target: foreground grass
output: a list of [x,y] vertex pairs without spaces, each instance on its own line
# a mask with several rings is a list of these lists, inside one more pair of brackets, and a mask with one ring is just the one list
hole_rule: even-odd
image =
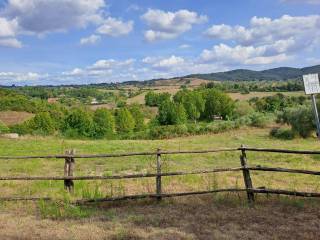
[[[87,207],[69,205],[68,201],[81,198],[95,198],[155,192],[155,178],[145,179],[94,181],[75,181],[75,193],[70,195],[63,190],[63,181],[0,181],[1,196],[21,196],[30,197],[48,196],[58,200],[58,202],[18,203],[0,203],[0,225],[6,226],[0,229],[0,239],[28,239],[32,236],[36,239],[214,239],[257,239],[259,235],[264,239],[282,239],[289,235],[293,238],[314,239],[319,228],[320,203],[316,200],[259,196],[255,208],[248,208],[245,194],[222,194],[199,197],[190,197],[168,200],[160,204],[142,201],[127,202]],[[0,139],[0,155],[36,155],[59,154],[68,149],[75,149],[80,154],[119,153],[123,152],[154,151],[158,148],[165,150],[193,150],[233,147],[238,147],[242,144],[255,147],[319,150],[316,138],[286,141],[271,139],[268,135],[269,129],[260,129],[248,128],[220,134],[196,136],[164,140],[101,140],[97,141],[87,140],[66,140],[51,138],[30,137],[16,140]],[[154,156],[100,159],[76,159],[75,175],[102,175],[155,172],[156,160]],[[192,191],[231,187],[243,187],[243,181],[241,172],[168,177],[163,178],[163,192]],[[163,155],[163,172],[240,166],[239,152],[227,152],[196,155]],[[0,176],[63,176],[64,159],[35,159],[33,160],[6,160],[0,162]],[[252,176],[254,187],[264,187],[306,191],[320,191],[319,179],[315,176],[282,173],[254,172]],[[247,152],[248,160],[251,165],[273,166],[302,169],[319,170],[320,164],[318,156],[280,154]],[[14,222],[19,220],[21,227],[17,230]],[[68,223],[59,221],[68,219]]]
[[255,207],[247,207],[244,194],[237,196],[224,194],[215,196],[188,197],[163,201],[161,204],[145,201],[125,202],[111,205],[107,204],[96,206],[95,210],[89,208],[82,211],[92,213],[84,218],[68,218],[58,221],[54,218],[38,218],[42,215],[21,212],[21,207],[17,207],[16,211],[12,210],[8,212],[3,211],[0,215],[0,239],[57,239],[61,240],[78,239],[168,239],[286,239],[318,239],[320,213],[319,202],[314,200],[299,200],[285,197],[277,198],[271,197],[267,199],[263,197],[259,198]]
[[[165,150],[190,150],[211,149],[229,147],[238,147],[242,144],[249,146],[291,149],[301,149],[318,150],[318,143],[315,138],[286,141],[271,139],[268,135],[269,129],[253,129],[248,128],[220,134],[197,136],[164,140],[101,140],[97,141],[89,140],[85,141],[79,140],[64,140],[53,138],[29,138],[16,140],[0,139],[0,155],[40,155],[64,153],[65,149],[76,149],[77,153],[84,154],[114,153],[144,151],[154,151],[158,148]],[[156,162],[155,156],[138,156],[130,157],[99,159],[76,159],[75,175],[106,175],[155,172]],[[96,181],[75,181],[75,193],[70,197],[75,198],[87,198],[142,193],[155,193],[154,178]],[[223,153],[184,155],[166,155],[162,156],[163,164],[163,172],[191,170],[224,167],[240,167],[239,152],[221,152]],[[241,172],[169,177],[163,177],[164,192],[200,190],[228,187],[243,187],[243,181]],[[31,160],[8,160],[0,162],[0,176],[63,176],[64,159],[33,159]],[[254,172],[252,175],[254,187],[262,186],[292,190],[317,191],[320,186],[317,176],[280,173],[260,172]],[[320,168],[319,156],[247,152],[249,165],[274,166],[292,168],[315,170]],[[47,196],[64,199],[63,181],[36,181],[30,182],[12,181],[0,182],[3,196]]]

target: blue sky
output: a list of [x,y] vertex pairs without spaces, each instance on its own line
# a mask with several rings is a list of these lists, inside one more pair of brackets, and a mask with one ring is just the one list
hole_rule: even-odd
[[24,85],[116,82],[178,76],[194,73],[216,72],[239,68],[262,69],[283,66],[299,67],[320,64],[320,0],[199,0],[195,1],[187,0],[155,1],[137,0],[133,1],[119,0],[0,0],[0,85]]

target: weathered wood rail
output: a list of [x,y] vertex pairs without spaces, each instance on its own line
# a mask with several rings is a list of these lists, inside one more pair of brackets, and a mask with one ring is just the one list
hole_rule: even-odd
[[[314,192],[307,192],[283,190],[279,189],[258,188],[254,188],[250,173],[254,171],[276,172],[315,175],[320,175],[320,171],[281,168],[279,167],[249,166],[246,152],[263,152],[287,154],[315,154],[320,155],[320,151],[302,150],[273,149],[265,148],[256,148],[246,147],[242,145],[240,148],[230,148],[203,150],[183,151],[163,151],[159,149],[154,152],[142,152],[124,153],[110,154],[82,155],[76,154],[74,150],[69,150],[63,155],[29,156],[0,156],[0,160],[18,160],[41,159],[64,159],[64,176],[0,176],[0,181],[44,181],[48,180],[59,181],[64,181],[64,186],[66,190],[72,193],[74,189],[74,181],[81,180],[95,180],[145,178],[155,178],[156,193],[151,194],[128,195],[124,196],[95,199],[80,199],[75,201],[76,204],[82,204],[95,202],[114,201],[148,198],[154,198],[159,201],[163,198],[206,194],[224,192],[246,192],[249,204],[255,202],[255,194],[272,194],[307,197],[320,197],[320,193]],[[75,166],[77,158],[110,158],[131,157],[134,156],[156,156],[156,173],[144,173],[120,175],[102,176],[74,176]],[[216,189],[205,191],[180,192],[176,193],[164,193],[162,190],[162,177],[198,174],[203,174],[225,172],[234,172],[241,170],[245,188],[236,188]],[[240,167],[228,168],[217,168],[204,170],[167,172],[162,172],[161,155],[184,154],[199,154],[225,152],[235,152],[240,150]],[[0,200],[5,201],[32,200],[55,200],[48,197],[0,197]]]

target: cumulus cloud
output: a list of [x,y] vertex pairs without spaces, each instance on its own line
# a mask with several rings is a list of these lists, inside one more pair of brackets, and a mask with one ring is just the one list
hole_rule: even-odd
[[93,35],[95,34],[88,36],[90,37],[82,38],[80,40],[80,44],[83,45],[92,45],[98,42],[99,40],[100,42],[101,37],[97,35]]
[[208,29],[205,33],[208,37],[212,38],[228,40],[233,40],[238,43],[244,45],[256,45],[270,43],[279,40],[285,40],[291,37],[297,43],[306,41],[307,39],[309,44],[311,40],[320,38],[320,15],[315,15],[292,17],[294,16],[285,15],[280,18],[276,19],[253,17],[250,22],[250,26],[248,28],[241,26],[231,26],[223,24],[219,25],[214,25]]
[[[65,31],[72,29],[80,29],[88,27],[90,25],[98,26],[96,32],[100,34],[112,36],[114,37],[127,34],[133,30],[133,21],[124,22],[118,19],[110,17],[105,19],[104,7],[106,6],[104,0],[45,0],[8,0],[0,12],[0,46],[17,47],[21,47],[22,45],[16,38],[18,35],[25,34],[42,36],[49,33]],[[80,39],[80,44],[95,44],[101,37],[93,33],[90,37]]]
[[294,16],[285,15],[280,18],[276,19],[252,17],[249,27],[239,26],[232,26],[223,24],[211,26],[205,33],[210,38],[226,40],[231,40],[237,44],[233,47],[224,44],[216,45],[211,49],[202,51],[201,58],[204,61],[217,61],[220,59],[226,62],[248,64],[270,64],[288,60],[300,51],[304,51],[316,47],[320,39],[320,15],[315,15],[292,17]]
[[16,38],[16,33],[18,28],[18,24],[16,20],[15,19],[11,20],[5,19],[7,18],[0,17],[0,46],[9,47],[19,48],[23,46],[22,45]]
[[102,21],[101,9],[105,6],[104,0],[94,0],[90,1],[86,0],[28,0],[29,1],[21,0],[9,0],[1,14],[3,16],[10,20],[14,19],[17,21],[21,31],[29,33],[42,34],[59,31],[65,31],[71,28],[79,28],[86,27],[88,24],[93,23],[97,24]]
[[199,24],[207,21],[207,16],[203,15],[199,15],[195,12],[190,11],[186,10],[180,10],[176,12],[166,12],[161,10],[153,9],[149,9],[146,13],[141,16],[141,18],[147,25],[150,29],[145,32],[145,39],[150,42],[158,40],[171,39],[175,38],[181,34],[185,32],[190,30],[194,24]]
[[229,65],[249,65],[264,64],[268,64],[285,61],[290,58],[285,54],[286,46],[282,46],[281,43],[277,43],[274,45],[262,46],[258,47],[250,46],[244,46],[238,45],[234,47],[231,47],[225,44],[221,44],[213,46],[212,49],[207,49],[203,50],[200,56],[200,62],[218,62],[222,64]]
[[118,19],[117,19],[110,17],[105,20],[104,20],[102,25],[97,29],[97,33],[102,34],[108,35],[113,37],[117,37],[122,35],[126,35],[130,33],[133,29],[133,21],[124,22]]
[[4,85],[19,84],[25,84],[27,83],[31,85],[39,80],[43,77],[46,77],[46,75],[42,76],[40,74],[32,72],[23,73],[11,72],[0,72],[0,85]]

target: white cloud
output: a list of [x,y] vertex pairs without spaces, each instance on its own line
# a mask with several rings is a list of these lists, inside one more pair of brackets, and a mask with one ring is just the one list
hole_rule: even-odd
[[158,62],[153,63],[153,67],[161,69],[169,69],[182,65],[185,61],[182,57],[178,57],[174,55],[171,56],[171,57],[159,60]]
[[17,48],[21,48],[22,47],[22,43],[21,42],[14,38],[0,38],[0,46],[7,47]]
[[244,45],[254,45],[269,44],[279,40],[285,40],[291,37],[298,45],[302,42],[306,42],[305,46],[312,44],[314,40],[320,38],[320,15],[314,15],[295,17],[285,15],[280,18],[276,19],[253,17],[250,22],[250,26],[248,28],[241,26],[231,26],[223,24],[219,25],[214,25],[208,29],[205,33],[208,37],[227,40],[233,40],[238,43]]
[[289,3],[297,3],[308,4],[312,4],[317,5],[315,4],[320,4],[320,0],[281,0],[282,2]]
[[11,20],[5,19],[7,18],[0,17],[0,37],[13,37],[15,36],[17,31],[18,25],[17,21],[15,19]]
[[93,35],[95,34],[88,36],[90,37],[82,38],[80,40],[80,44],[83,45],[92,45],[98,42],[99,40],[100,42],[101,37],[97,35]]
[[[67,31],[71,29],[78,29],[85,28],[90,25],[98,26],[97,33],[112,36],[126,35],[133,30],[133,21],[124,22],[120,20],[111,17],[105,18],[104,8],[106,5],[104,0],[27,0],[9,0],[0,11],[0,42],[2,42],[1,46],[20,47],[23,45],[15,39],[17,35],[26,34],[35,34],[42,37],[45,34],[56,32]],[[90,37],[80,39],[80,44],[95,44],[101,37],[93,33]],[[2,40],[4,37],[7,39]]]
[[108,35],[113,37],[117,37],[122,35],[126,35],[130,33],[133,29],[133,21],[124,22],[120,20],[113,18],[110,17],[105,20],[104,21],[102,25],[97,29],[97,33],[102,34]]
[[22,47],[22,44],[15,38],[18,27],[18,24],[16,20],[9,20],[5,18],[1,17],[0,18],[0,46],[9,47],[18,48]]
[[45,77],[47,75],[41,76],[40,74],[32,72],[23,73],[11,72],[0,72],[0,85],[8,85],[21,83],[24,84],[28,83],[29,84],[33,84],[33,83],[38,81],[41,77]]
[[181,49],[186,49],[192,47],[188,44],[183,44],[178,47]]
[[211,26],[205,33],[208,37],[225,40],[231,40],[237,45],[233,47],[224,44],[216,45],[212,49],[203,51],[200,57],[202,61],[221,61],[232,64],[268,64],[286,61],[290,58],[294,57],[299,51],[306,51],[317,47],[320,40],[320,15],[315,15],[292,17],[294,16],[285,15],[280,18],[276,19],[252,17],[249,27],[239,26],[231,26],[223,24]]
[[[277,43],[274,45],[262,46],[258,47],[248,46],[244,46],[238,45],[234,47],[231,47],[225,44],[221,44],[213,46],[213,48],[208,50],[208,49],[203,50],[200,56],[200,62],[208,63],[212,62],[216,62],[227,66],[234,65],[248,65],[269,64],[279,62],[287,61],[290,57],[285,54],[286,47],[281,45],[281,43]],[[273,54],[268,54],[269,50]]]
[[122,67],[129,66],[133,64],[135,60],[133,59],[128,59],[123,61],[119,61],[112,59],[106,59],[108,60],[102,59],[104,60],[99,60],[92,65],[88,67],[88,69],[97,70],[109,69]]
[[165,12],[161,10],[149,9],[146,13],[141,16],[141,18],[147,25],[150,29],[145,32],[145,39],[150,42],[158,40],[170,39],[175,38],[181,34],[185,32],[190,30],[194,24],[199,24],[207,21],[207,16],[203,15],[199,15],[195,12],[193,12],[186,10],[180,10],[176,12]]
[[101,10],[105,5],[104,0],[45,0],[9,0],[1,14],[3,16],[10,20],[14,19],[17,21],[21,31],[29,33],[42,34],[59,31],[65,31],[72,28],[80,28],[85,27],[92,22],[96,24],[102,21],[102,15]]

